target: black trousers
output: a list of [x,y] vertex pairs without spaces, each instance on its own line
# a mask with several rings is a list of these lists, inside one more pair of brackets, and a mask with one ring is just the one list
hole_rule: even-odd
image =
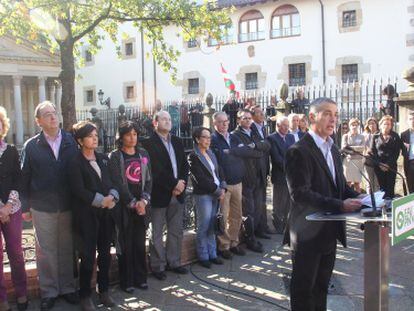
[[325,252],[312,249],[300,250],[292,251],[292,275],[290,287],[291,303],[291,311],[325,311],[327,306],[327,295],[329,283],[332,273],[335,261],[336,251],[336,244],[332,249]]
[[82,213],[82,216],[79,222],[80,245],[79,249],[80,259],[80,270],[79,283],[80,289],[79,293],[81,298],[89,297],[92,293],[91,286],[91,281],[93,273],[96,255],[96,249],[98,253],[97,262],[97,275],[98,291],[101,293],[108,291],[109,283],[109,272],[111,261],[111,256],[110,251],[114,229],[114,222],[109,210],[101,210],[95,211],[98,213]]
[[266,196],[267,186],[266,184],[262,184],[259,186],[262,198],[260,203],[261,203],[261,213],[261,218],[255,229],[257,233],[264,233],[269,230],[268,223],[267,213]]
[[[384,197],[394,198],[395,193],[394,191],[396,178],[396,173],[388,171],[385,172],[380,169],[381,168],[375,167],[375,173],[377,177],[380,188],[380,189],[384,191],[385,193]],[[393,169],[397,169],[395,168],[393,167]]]
[[405,173],[407,181],[407,185],[409,190],[409,193],[413,193],[414,191],[414,160],[410,160],[406,168]]
[[249,230],[245,230],[246,238],[246,243],[253,242],[256,240],[254,233],[258,227],[261,221],[262,217],[263,209],[262,205],[263,197],[263,191],[260,185],[259,178],[253,186],[242,184],[242,213],[244,217],[248,217],[249,221],[248,222],[250,227]]
[[146,250],[145,242],[146,240],[146,233],[145,216],[136,215],[135,211],[130,211],[127,226],[122,231],[123,246],[122,253],[118,257],[119,270],[120,284],[121,288],[134,287],[147,282],[147,273]]

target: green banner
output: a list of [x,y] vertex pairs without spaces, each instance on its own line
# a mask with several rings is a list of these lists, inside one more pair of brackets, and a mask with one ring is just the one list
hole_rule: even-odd
[[392,203],[392,245],[395,245],[410,236],[414,234],[414,193],[405,197],[393,200]]

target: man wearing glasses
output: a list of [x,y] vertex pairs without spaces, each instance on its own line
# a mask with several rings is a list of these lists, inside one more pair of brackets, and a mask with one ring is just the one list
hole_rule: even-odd
[[21,191],[22,207],[24,212],[23,216],[26,221],[33,220],[36,242],[36,257],[41,295],[41,310],[48,310],[53,308],[55,300],[59,295],[72,305],[78,303],[79,299],[76,293],[73,269],[72,209],[71,198],[67,175],[68,171],[68,162],[78,151],[77,145],[72,136],[59,128],[59,121],[54,104],[48,101],[39,104],[35,110],[35,119],[42,131],[27,141],[22,150],[22,187]]

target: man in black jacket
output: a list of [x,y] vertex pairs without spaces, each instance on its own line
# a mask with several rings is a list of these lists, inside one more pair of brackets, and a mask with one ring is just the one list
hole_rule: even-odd
[[359,195],[346,185],[340,155],[330,136],[334,131],[338,116],[337,106],[335,102],[327,98],[318,98],[311,105],[309,117],[311,125],[311,129],[302,139],[287,150],[286,157],[286,173],[289,191],[292,201],[292,205],[289,216],[288,227],[285,237],[285,242],[290,244],[292,252],[291,305],[292,311],[303,310],[326,310],[328,285],[333,269],[335,260],[337,239],[346,247],[346,239],[345,222],[327,221],[306,221],[306,216],[319,212],[343,213],[356,211],[361,205],[361,201],[355,198]]
[[242,198],[243,216],[247,218],[244,223],[244,228],[247,248],[255,252],[262,252],[263,250],[262,244],[256,240],[255,230],[262,218],[263,209],[262,206],[263,202],[262,183],[262,177],[258,162],[269,149],[269,143],[257,140],[252,133],[251,127],[252,121],[252,113],[248,110],[242,110],[237,113],[237,117],[239,125],[233,133],[236,136],[240,139],[241,145],[249,147],[254,151],[251,156],[243,159],[246,170],[242,182]]
[[[143,147],[148,151],[150,157],[153,182],[151,197],[151,205],[152,239],[150,245],[150,261],[153,274],[157,279],[162,280],[166,279],[165,269],[167,264],[172,271],[183,275],[189,271],[181,266],[181,248],[183,233],[183,214],[185,190],[188,178],[189,168],[187,160],[184,152],[184,148],[179,138],[170,134],[172,125],[169,113],[165,111],[160,111],[155,114],[153,123],[155,131],[149,139],[142,142]],[[163,229],[165,224],[167,228],[167,234],[166,249],[163,245]]]
[[408,185],[409,193],[414,192],[414,112],[411,112],[408,119],[410,128],[405,131],[401,133],[401,138],[404,144],[405,148],[403,149],[404,165],[404,170]]
[[50,102],[46,101],[38,105],[35,110],[36,123],[42,128],[42,132],[28,140],[25,144],[22,151],[22,187],[21,192],[22,206],[24,213],[23,217],[28,221],[32,219],[36,237],[36,258],[41,296],[41,310],[47,310],[53,308],[56,297],[60,295],[70,303],[77,303],[79,299],[75,292],[75,285],[73,269],[72,214],[72,205],[68,179],[69,162],[78,152],[77,145],[72,136],[59,128],[59,122],[55,106]]

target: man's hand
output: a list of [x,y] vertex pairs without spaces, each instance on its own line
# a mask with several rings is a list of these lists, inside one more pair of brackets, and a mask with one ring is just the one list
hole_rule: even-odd
[[28,222],[32,221],[32,216],[30,212],[25,212],[27,213],[24,213],[23,212],[22,217],[24,221]]
[[102,208],[106,208],[110,209],[114,207],[115,206],[114,197],[111,195],[109,195],[105,197],[104,198],[102,201]]
[[180,179],[177,183],[177,184],[174,189],[174,190],[178,190],[181,194],[184,191],[186,183],[185,185],[185,181]]
[[359,199],[352,199],[350,198],[343,201],[342,212],[346,212],[344,213],[350,212],[354,212],[361,208],[361,200]]
[[146,211],[145,206],[146,208],[146,203],[142,200],[141,200],[137,202],[135,206],[135,209],[138,215],[145,215],[146,213]]
[[388,165],[384,163],[380,163],[379,166],[380,169],[385,172],[389,170],[390,169],[389,165]]

